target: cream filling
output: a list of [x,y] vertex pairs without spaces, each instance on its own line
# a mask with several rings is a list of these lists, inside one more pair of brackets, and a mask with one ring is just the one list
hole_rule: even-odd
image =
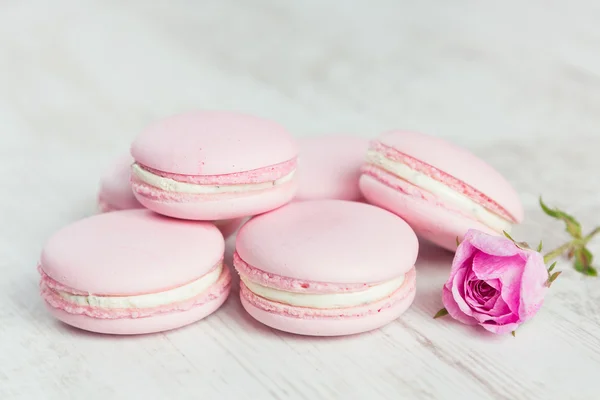
[[454,190],[440,182],[418,171],[412,169],[405,164],[395,161],[390,160],[377,151],[370,150],[367,154],[367,162],[383,169],[416,186],[433,194],[444,202],[450,204],[461,211],[494,230],[498,232],[506,231],[510,232],[513,224],[462,194]]
[[152,308],[177,303],[191,299],[201,294],[207,290],[218,281],[224,266],[221,264],[211,272],[192,282],[182,286],[166,291],[155,293],[131,296],[113,296],[75,295],[62,291],[55,291],[59,296],[68,302],[80,306],[88,306],[107,309]]
[[241,279],[249,290],[255,294],[266,299],[277,302],[293,306],[321,309],[330,309],[354,307],[375,302],[376,301],[388,297],[401,287],[406,277],[402,276],[373,286],[364,290],[353,292],[318,294],[299,293],[284,291],[263,286],[255,283],[243,277]]
[[295,170],[280,178],[273,181],[251,184],[208,185],[203,185],[176,181],[170,178],[160,176],[144,169],[135,162],[132,166],[132,174],[141,181],[149,185],[160,189],[169,192],[193,194],[212,194],[253,191],[257,190],[266,189],[289,182],[294,176]]

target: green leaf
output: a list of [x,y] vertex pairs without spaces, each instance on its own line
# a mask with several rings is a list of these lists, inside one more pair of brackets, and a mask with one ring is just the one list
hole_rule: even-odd
[[516,337],[516,331],[512,331],[511,334],[513,337]]
[[504,231],[503,232],[504,236],[513,242],[516,243],[516,242],[508,232]]
[[582,239],[582,229],[580,223],[572,216],[558,209],[552,209],[543,202],[542,197],[540,197],[539,202],[542,209],[546,214],[556,219],[561,220],[566,223],[566,229],[569,234],[573,237],[577,239]]
[[591,252],[585,247],[584,248],[583,246],[582,251],[588,263],[588,267],[589,265],[590,267],[593,262],[593,256]]
[[543,250],[543,243],[541,239],[540,242],[538,246],[536,251],[539,253],[540,252]]
[[586,267],[584,262],[586,262],[581,258],[580,257],[580,251],[578,250],[576,251],[575,252],[575,259],[574,266],[575,270],[581,273],[585,273],[585,271]]
[[530,248],[530,246],[525,242],[516,242],[508,232],[504,231],[503,232],[504,236],[508,238],[510,240],[519,248],[525,250],[529,250]]
[[577,271],[586,275],[591,276],[597,276],[598,274],[596,269],[591,265],[593,260],[593,256],[591,252],[585,247],[580,247],[575,249],[574,253],[575,259],[574,266]]
[[548,270],[548,274],[549,272],[550,274],[555,267],[557,263],[558,262],[553,262],[555,263],[551,264]]
[[597,227],[587,235],[584,239],[586,244],[596,235],[599,233],[600,233],[600,226],[598,227]]
[[461,243],[458,236],[456,238],[456,246],[458,247],[460,244]]
[[558,277],[562,272],[563,271],[558,271],[553,273],[552,273],[548,279],[545,286],[550,287],[551,285]]
[[446,308],[443,308],[437,312],[434,316],[433,318],[436,319],[442,317],[443,317],[449,314]]

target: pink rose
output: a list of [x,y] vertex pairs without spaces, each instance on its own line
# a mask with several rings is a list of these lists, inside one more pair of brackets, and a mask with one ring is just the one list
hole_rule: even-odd
[[514,242],[504,237],[492,236],[476,230],[470,230],[458,248],[452,266],[450,276],[443,289],[443,303],[450,316],[463,323],[473,325],[479,324],[488,331],[499,334],[511,333],[521,324],[532,318],[538,311],[542,305],[547,288],[548,274],[542,255],[537,251],[520,249]]

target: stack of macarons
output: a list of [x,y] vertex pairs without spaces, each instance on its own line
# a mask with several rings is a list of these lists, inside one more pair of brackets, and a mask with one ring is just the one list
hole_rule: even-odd
[[[419,249],[417,235],[452,251],[457,243],[470,228],[500,234],[523,219],[523,209],[516,193],[501,175],[473,154],[435,137],[403,131],[388,132],[371,141],[341,134],[295,140],[280,124],[250,115],[220,111],[200,111],[178,115],[159,121],[140,133],[131,145],[131,154],[118,159],[101,179],[97,205],[101,213],[74,223],[58,231],[47,241],[38,264],[41,294],[51,313],[63,322],[85,330],[111,334],[140,334],[174,329],[200,320],[216,311],[230,295],[232,266],[240,276],[240,298],[243,308],[258,321],[273,328],[297,334],[323,336],[354,334],[376,329],[398,318],[411,304],[415,296],[415,263]],[[224,239],[238,231],[232,265],[224,264]]]

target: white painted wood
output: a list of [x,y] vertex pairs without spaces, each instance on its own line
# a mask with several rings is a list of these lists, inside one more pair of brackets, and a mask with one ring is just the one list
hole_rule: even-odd
[[[379,331],[348,338],[306,338],[275,332],[256,323],[244,313],[235,295],[212,317],[179,331],[140,337],[108,337],[84,333],[57,323],[46,313],[38,295],[36,262],[45,239],[57,228],[94,212],[98,176],[114,156],[126,151],[131,138],[151,120],[193,108],[239,109],[279,120],[300,136],[340,130],[368,136],[395,127],[423,130],[462,143],[505,173],[521,192],[529,219],[514,235],[533,242],[543,237],[548,248],[566,239],[561,226],[542,215],[535,205],[539,194],[579,215],[588,229],[600,223],[600,197],[597,174],[600,169],[600,5],[592,0],[562,2],[545,0],[486,2],[472,0],[403,2],[395,0],[362,2],[320,1],[233,0],[184,2],[105,1],[71,2],[3,1],[0,11],[0,399],[422,399],[597,399],[600,391],[600,281],[579,276],[564,261],[558,266],[566,271],[555,283],[539,316],[519,330],[516,338],[496,336],[449,321],[430,318],[441,307],[440,292],[452,257],[425,245],[418,264],[418,293],[414,306],[400,319]],[[600,254],[600,241],[591,246]]]

